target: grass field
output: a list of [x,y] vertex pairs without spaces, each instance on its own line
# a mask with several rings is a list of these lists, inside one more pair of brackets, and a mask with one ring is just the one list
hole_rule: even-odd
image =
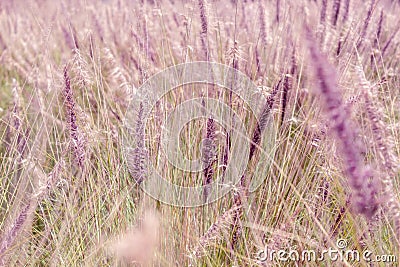
[[[400,152],[400,17],[400,2],[392,0],[253,0],[137,0],[70,0],[0,0],[0,266],[399,266],[400,244],[399,160]],[[245,80],[252,88],[235,91],[216,82],[201,83],[208,77],[214,81],[220,78],[212,66],[224,67],[231,86],[239,88]],[[187,76],[192,83],[180,84],[153,99],[170,81],[173,85],[175,73]],[[181,191],[166,190],[158,183],[151,185],[154,170],[166,181],[175,184]],[[220,114],[208,113],[208,109],[223,110]],[[160,190],[158,197],[145,189]],[[238,175],[229,170],[244,167]],[[175,123],[182,123],[182,127],[171,130]],[[253,99],[257,104],[256,112],[252,112]],[[187,187],[197,188],[188,194]]]

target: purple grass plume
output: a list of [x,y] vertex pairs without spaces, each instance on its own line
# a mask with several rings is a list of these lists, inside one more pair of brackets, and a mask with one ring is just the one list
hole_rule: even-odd
[[135,135],[136,147],[130,151],[128,151],[128,168],[131,174],[137,183],[140,184],[144,181],[147,176],[147,172],[148,152],[145,146],[145,125],[143,121],[143,111],[144,113],[143,103],[140,103],[136,124]]
[[212,181],[214,174],[214,165],[217,160],[217,156],[215,138],[215,133],[216,131],[214,119],[211,117],[207,120],[206,133],[206,137],[203,141],[202,154],[202,159],[204,168],[203,171],[204,177],[203,182],[204,190],[203,192],[205,202],[209,196],[210,190],[210,184]]
[[357,134],[354,123],[349,120],[344,108],[345,107],[337,81],[335,69],[331,66],[326,57],[321,53],[317,47],[309,29],[307,29],[307,38],[311,61],[313,62],[312,67],[318,82],[318,90],[327,115],[332,125],[332,129],[336,136],[344,160],[346,176],[353,192],[353,205],[356,211],[370,218],[375,214],[379,207],[379,203],[377,199],[377,194],[379,190],[379,185],[373,177],[373,173],[371,169],[364,164],[360,146],[357,141]]
[[67,66],[65,66],[64,71],[64,79],[65,83],[64,94],[64,100],[65,98],[64,104],[66,111],[67,115],[66,117],[70,135],[71,139],[71,145],[73,152],[75,156],[75,160],[80,168],[84,168],[85,154],[85,139],[77,124],[76,105],[73,93],[71,86],[70,79],[68,72]]

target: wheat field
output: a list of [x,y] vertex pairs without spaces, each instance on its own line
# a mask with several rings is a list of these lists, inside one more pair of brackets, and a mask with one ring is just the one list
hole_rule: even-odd
[[[400,258],[400,174],[399,169],[400,143],[400,17],[400,2],[393,0],[136,0],[53,0],[0,0],[0,266],[398,266]],[[185,74],[191,83],[182,83],[157,95],[166,86],[179,80]],[[249,87],[236,91],[217,82],[222,67],[222,81],[238,89],[244,81]],[[175,185],[179,190],[166,190],[161,181]],[[258,114],[252,111],[253,100],[259,104]],[[161,176],[152,185],[154,169]]]

